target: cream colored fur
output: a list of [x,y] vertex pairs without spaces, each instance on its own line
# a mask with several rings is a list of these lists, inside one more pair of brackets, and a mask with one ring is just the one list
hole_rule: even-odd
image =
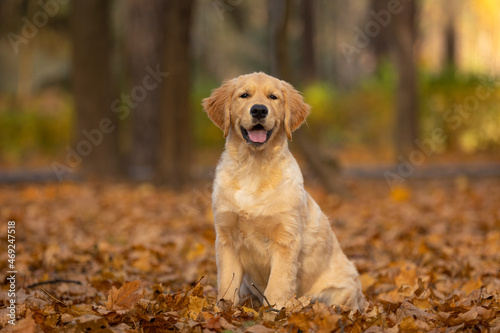
[[[288,148],[288,141],[293,131],[299,127],[309,113],[310,107],[304,103],[301,95],[289,84],[262,73],[253,73],[227,81],[203,101],[203,106],[212,121],[223,130],[226,137],[226,146],[217,167],[213,191],[213,210],[215,219],[218,298],[231,299],[235,304],[246,294],[252,294],[262,302],[262,297],[251,284],[255,284],[271,303],[280,309],[291,297],[307,295],[331,305],[346,305],[354,309],[364,308],[365,301],[356,269],[343,253],[326,217],[316,203],[304,189],[302,175],[298,165]],[[251,107],[256,104],[265,105],[270,113],[259,121],[266,131],[272,131],[267,142],[263,143],[246,142],[243,131],[252,129],[257,120],[250,113]]]

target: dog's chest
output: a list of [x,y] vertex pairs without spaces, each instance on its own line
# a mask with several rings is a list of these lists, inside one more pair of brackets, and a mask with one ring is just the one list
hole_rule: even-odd
[[234,188],[229,190],[229,194],[232,198],[235,207],[239,213],[253,215],[253,214],[262,215],[266,213],[266,212],[273,204],[272,196],[275,191],[275,189],[267,187],[268,188],[262,188],[261,181],[251,180],[247,178],[242,181]]
[[225,209],[247,217],[257,217],[271,214],[275,214],[281,203],[279,192],[283,187],[285,180],[280,169],[268,170],[261,172],[254,170],[240,170],[234,173],[228,172],[224,172],[218,180],[218,196],[222,199],[220,203]]
[[245,270],[246,271],[259,270],[264,269],[270,265],[270,259],[271,247],[273,246],[274,238],[272,230],[275,229],[275,224],[278,223],[267,218],[250,219],[240,216],[238,220],[238,227],[234,229],[232,237],[234,246],[238,254],[241,263]]

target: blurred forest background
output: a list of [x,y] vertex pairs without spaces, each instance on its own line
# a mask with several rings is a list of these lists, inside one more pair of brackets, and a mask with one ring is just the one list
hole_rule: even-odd
[[[482,331],[500,332],[500,84],[500,0],[0,0],[0,222],[0,239],[9,240],[9,250],[0,253],[0,332],[104,331],[152,332],[161,331],[307,332],[369,332]],[[325,212],[346,255],[355,262],[369,306],[364,313],[353,314],[317,303],[292,303],[275,318],[274,313],[250,304],[216,306],[215,235],[210,201],[212,173],[224,146],[223,132],[211,123],[200,104],[223,80],[260,70],[294,84],[312,107],[311,117],[294,135],[290,145],[304,172],[307,190]],[[16,268],[15,313],[12,319],[12,271]],[[116,291],[125,296],[120,307]]]
[[204,175],[214,166],[223,146],[222,134],[202,111],[200,101],[224,80],[249,72],[262,71],[290,82],[303,92],[305,100],[314,107],[307,123],[294,138],[291,146],[320,174],[334,165],[396,165],[405,161],[416,166],[424,163],[498,160],[500,147],[500,90],[497,79],[500,72],[500,2],[496,0],[361,0],[357,1],[335,0],[120,0],[0,0],[0,170],[48,169],[54,179],[68,179],[80,175],[107,178],[117,176],[140,181],[155,181],[178,188]]

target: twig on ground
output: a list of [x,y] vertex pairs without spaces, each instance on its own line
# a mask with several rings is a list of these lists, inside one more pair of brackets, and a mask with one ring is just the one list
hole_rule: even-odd
[[65,283],[70,283],[82,285],[82,282],[74,280],[56,279],[54,280],[52,280],[35,283],[27,286],[28,290],[30,288],[38,287],[42,285],[50,284]]
[[233,272],[232,278],[230,283],[228,287],[224,293],[220,298],[220,299],[224,299],[224,297],[227,293],[228,292],[230,287],[232,284],[235,277],[235,273]]
[[477,304],[477,306],[480,306],[482,302],[483,298],[483,293],[484,285],[481,285],[479,294]]
[[256,287],[254,283],[252,283],[252,285],[258,292],[263,298],[267,304],[270,308],[270,309],[266,311],[269,311],[278,312],[279,314],[280,310],[274,308],[269,302],[266,296]]
[[62,301],[58,299],[52,295],[47,291],[40,286],[38,286],[45,294],[55,302],[64,306],[65,307],[69,308],[70,306],[67,305],[67,304]]
[[[344,325],[341,319],[339,319],[340,329],[341,327],[341,333],[342,333],[346,332],[344,330]],[[335,307],[337,308],[337,314],[340,315],[341,315],[340,311],[340,307],[339,306]]]

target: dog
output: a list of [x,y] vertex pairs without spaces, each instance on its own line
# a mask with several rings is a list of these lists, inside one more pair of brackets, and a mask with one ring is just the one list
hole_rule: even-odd
[[292,140],[292,132],[298,129],[310,112],[310,106],[304,102],[301,94],[289,83],[260,72],[240,76],[226,81],[203,100],[202,105],[208,116],[223,132],[226,139],[225,148],[217,166],[213,187],[212,201],[216,236],[216,252],[218,299],[231,300],[235,305],[246,295],[251,295],[263,303],[264,299],[277,308],[282,308],[291,297],[309,296],[313,299],[331,305],[345,305],[354,310],[363,309],[365,302],[356,268],[343,253],[328,220],[317,204],[305,190],[300,168],[288,148],[288,140]]

